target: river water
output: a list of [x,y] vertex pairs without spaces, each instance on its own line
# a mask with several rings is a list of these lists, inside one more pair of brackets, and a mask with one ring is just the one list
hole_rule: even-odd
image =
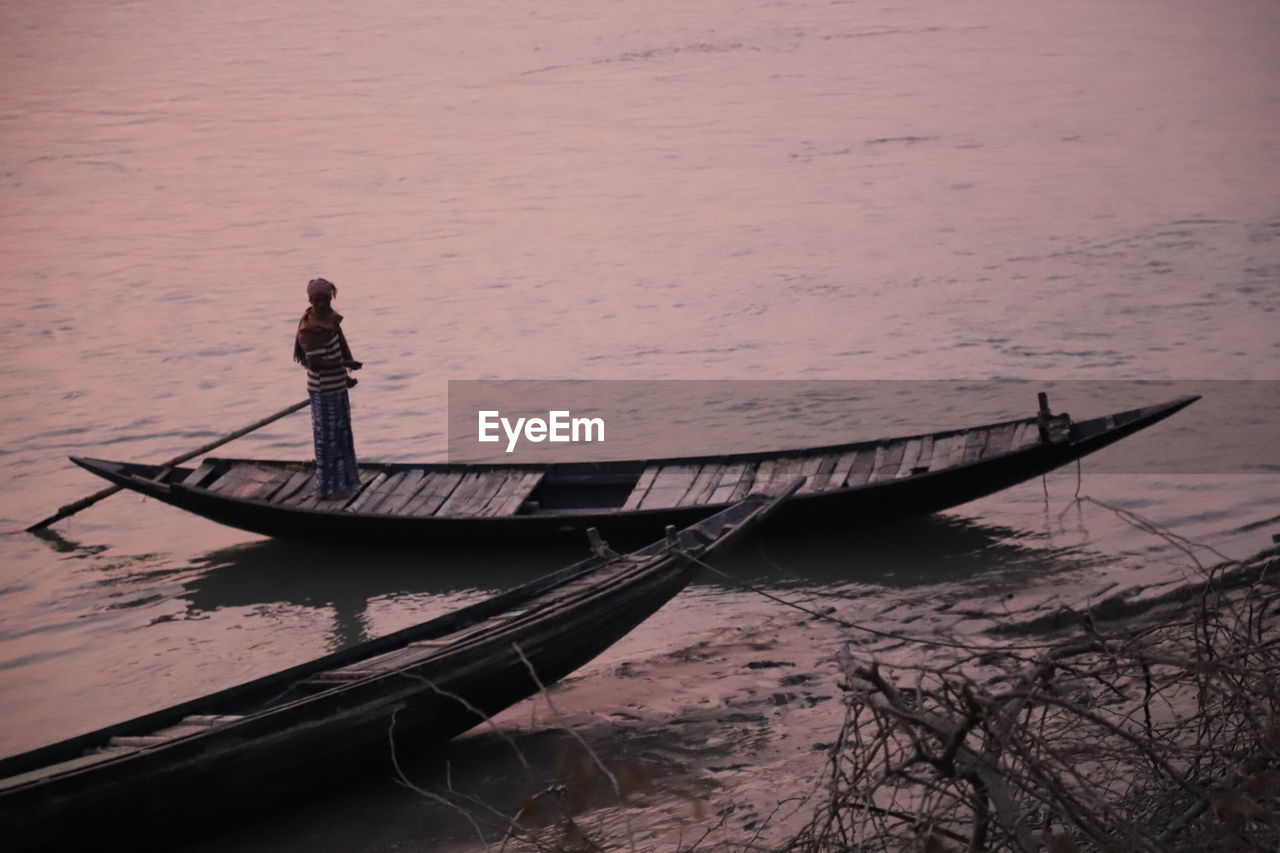
[[[759,447],[895,435],[903,424],[970,425],[1007,414],[987,393],[997,379],[1027,379],[1027,413],[1040,383],[1062,382],[1053,402],[1080,417],[1196,392],[1206,398],[1175,418],[1074,468],[921,522],[809,539],[781,536],[727,556],[723,567],[777,590],[939,630],[979,630],[997,609],[1087,597],[1120,584],[1173,581],[1190,569],[1183,554],[1097,505],[1068,508],[1078,489],[1239,558],[1261,549],[1279,529],[1280,466],[1273,446],[1280,350],[1280,6],[1268,0],[1111,0],[858,3],[844,0],[473,3],[385,0],[362,4],[265,0],[199,4],[68,0],[0,6],[0,247],[4,255],[0,527],[14,532],[101,485],[65,460],[71,454],[152,461],[168,458],[302,398],[304,382],[289,353],[308,278],[333,279],[353,347],[366,366],[353,393],[359,454],[386,462],[445,457],[448,379],[675,379],[772,381],[951,380],[945,405],[856,406],[847,417],[807,383],[752,422]],[[577,548],[374,551],[269,542],[125,493],[56,525],[50,536],[0,535],[0,753],[18,752],[264,673],[447,610],[576,558]],[[726,685],[759,653],[723,634],[780,619],[773,605],[722,580],[705,579],[589,668],[565,691],[586,719],[628,703],[656,731],[716,689],[662,669],[629,696],[618,673],[721,638]],[[322,809],[292,813],[207,849],[416,850],[475,843],[468,825],[448,829],[423,803],[355,790]],[[673,846],[679,809],[687,840],[729,800],[766,803],[821,768],[808,743],[775,766],[774,791],[753,790],[742,774],[709,775],[696,750],[663,764],[679,797],[653,800],[655,845]],[[311,437],[304,412],[223,447],[220,455],[308,458]],[[454,746],[450,767],[467,766],[478,799],[502,772],[483,734]],[[840,639],[777,624],[773,641],[818,665]],[[777,758],[791,734],[839,715],[816,701],[803,718],[763,718]],[[714,452],[705,430],[674,431],[684,453]],[[667,425],[686,413],[656,400],[647,414]],[[520,707],[503,719],[540,731]],[[940,600],[971,615],[946,618]]]

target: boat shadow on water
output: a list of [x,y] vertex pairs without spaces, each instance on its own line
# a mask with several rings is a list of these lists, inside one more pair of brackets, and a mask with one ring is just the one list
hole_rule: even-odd
[[[356,616],[377,599],[425,595],[457,600],[508,589],[581,558],[589,551],[585,536],[581,543],[547,543],[536,549],[523,544],[430,548],[310,545],[282,540],[266,540],[216,550],[192,561],[198,576],[185,582],[183,596],[193,612],[275,603],[331,608]],[[1036,533],[973,521],[962,516],[934,515],[858,530],[759,532],[719,551],[711,564],[724,575],[703,568],[693,585],[739,589],[744,584],[769,588],[861,584],[898,588],[977,580],[991,574],[1041,577],[1089,567],[1102,558],[1076,549],[1047,546]]]

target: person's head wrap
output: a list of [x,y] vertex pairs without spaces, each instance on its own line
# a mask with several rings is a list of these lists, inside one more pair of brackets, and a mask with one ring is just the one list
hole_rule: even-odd
[[336,296],[337,290],[336,286],[327,280],[322,278],[316,278],[309,281],[307,287],[307,293],[308,299],[321,294],[328,295],[331,299]]

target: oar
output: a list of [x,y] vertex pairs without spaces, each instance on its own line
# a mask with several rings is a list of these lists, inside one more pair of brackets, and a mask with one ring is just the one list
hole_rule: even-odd
[[[309,404],[309,399],[305,399],[262,419],[191,451],[161,463],[163,467],[170,467],[184,462],[238,438],[301,409]],[[73,503],[62,507],[54,514],[26,528],[27,533],[40,530],[55,522],[78,512],[121,490],[124,486],[114,485]]]

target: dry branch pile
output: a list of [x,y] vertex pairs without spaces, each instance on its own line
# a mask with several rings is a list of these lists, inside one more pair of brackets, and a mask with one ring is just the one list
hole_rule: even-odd
[[795,851],[860,850],[989,851],[1280,851],[1280,650],[1276,629],[1280,606],[1274,574],[1280,563],[1273,553],[1241,565],[1211,569],[1188,602],[1151,611],[1145,620],[1111,628],[1086,617],[1079,634],[1055,644],[957,648],[944,664],[930,651],[930,665],[888,667],[860,657],[850,645],[839,654],[846,700],[846,719],[839,742],[832,748],[825,796],[814,817],[787,849]]

